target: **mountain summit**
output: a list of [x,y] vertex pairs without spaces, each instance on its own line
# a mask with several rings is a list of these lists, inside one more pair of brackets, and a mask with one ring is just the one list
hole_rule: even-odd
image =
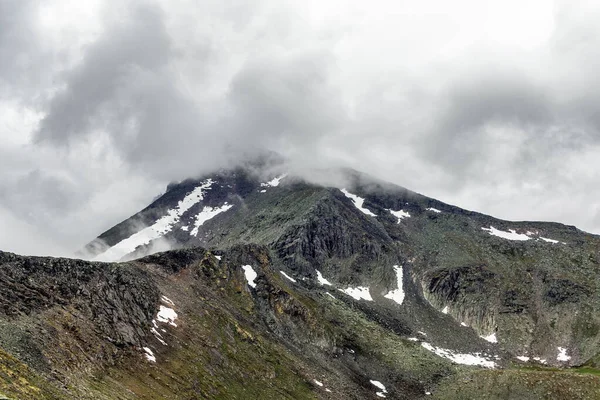
[[15,398],[166,399],[172,398],[292,399],[302,398],[355,399],[373,398],[502,399],[575,399],[600,398],[600,379],[594,372],[600,361],[599,272],[600,238],[558,223],[504,221],[450,205],[351,170],[319,171],[310,180],[287,170],[283,162],[260,162],[169,185],[165,193],[146,208],[102,234],[81,251],[90,261],[26,257],[0,253],[0,281],[3,285],[0,326],[0,391]]

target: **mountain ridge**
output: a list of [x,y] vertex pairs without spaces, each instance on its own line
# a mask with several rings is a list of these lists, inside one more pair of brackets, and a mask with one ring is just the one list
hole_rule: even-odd
[[[166,193],[135,215],[101,234],[85,251],[103,262],[16,256],[0,252],[0,279],[8,289],[0,316],[0,348],[16,361],[20,375],[30,377],[50,399],[55,392],[66,398],[379,398],[471,399],[478,393],[493,398],[537,399],[551,393],[554,398],[599,398],[600,376],[579,373],[600,367],[600,321],[595,312],[600,303],[600,238],[559,223],[505,221],[462,209],[349,170],[342,188],[312,183],[288,173],[278,164],[265,169],[241,167],[170,185]],[[0,393],[28,393],[24,388],[12,389],[0,372]],[[45,332],[61,332],[59,343]],[[31,375],[20,368],[32,368]]]

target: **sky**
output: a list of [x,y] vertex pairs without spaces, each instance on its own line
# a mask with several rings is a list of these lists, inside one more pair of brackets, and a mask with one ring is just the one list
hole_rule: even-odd
[[600,5],[594,1],[506,0],[501,2],[480,0],[361,1],[209,0],[0,0],[0,149],[0,250],[35,255],[69,255],[100,233],[148,205],[169,183],[231,165],[249,152],[265,149],[277,151],[296,163],[323,166],[348,166],[448,203],[505,219],[557,221],[600,235],[600,27]]

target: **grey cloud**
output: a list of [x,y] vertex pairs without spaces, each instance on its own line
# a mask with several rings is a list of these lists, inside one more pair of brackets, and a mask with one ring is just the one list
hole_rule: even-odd
[[310,52],[306,54],[295,55],[283,60],[271,58],[249,63],[233,78],[231,88],[228,96],[234,112],[235,123],[232,127],[232,132],[252,138],[249,142],[254,142],[261,146],[272,146],[276,149],[282,142],[291,147],[296,146],[304,148],[318,145],[320,138],[337,131],[344,122],[344,110],[339,101],[339,94],[329,80],[330,55],[319,52]]
[[[475,53],[464,52],[457,60],[441,60],[438,65],[425,65],[417,72],[389,67],[411,62],[411,54],[394,54],[393,40],[385,41],[381,36],[367,37],[353,49],[352,34],[366,28],[354,21],[314,26],[292,3],[241,1],[224,8],[209,2],[179,1],[170,2],[129,0],[121,11],[105,10],[102,34],[82,50],[80,63],[63,70],[58,49],[49,49],[37,34],[34,17],[39,1],[13,2],[0,0],[0,15],[11,15],[0,23],[0,56],[25,62],[0,66],[0,81],[10,85],[13,98],[23,101],[56,92],[48,101],[35,101],[35,108],[44,114],[27,162],[16,162],[15,149],[0,149],[0,166],[14,173],[0,172],[0,205],[28,224],[37,223],[26,215],[31,208],[43,209],[44,223],[58,230],[62,220],[85,227],[85,235],[94,235],[143,207],[165,183],[228,165],[266,148],[290,156],[296,169],[341,163],[452,203],[509,218],[557,219],[600,232],[600,225],[574,207],[557,207],[557,200],[570,201],[575,191],[581,204],[597,204],[597,194],[590,187],[597,179],[598,163],[593,162],[593,152],[600,144],[600,81],[596,72],[600,59],[596,19],[586,13],[571,15],[558,7],[555,32],[543,47],[529,52],[500,52],[481,62]],[[389,46],[378,60],[363,60],[366,45],[378,46],[380,41]],[[77,154],[83,146],[110,155],[90,157],[89,165]],[[82,244],[65,235],[64,243],[71,247]],[[114,210],[114,205],[128,200],[129,209]],[[54,157],[52,150],[59,150],[64,154]]]
[[32,86],[42,84],[44,74],[43,66],[49,55],[44,50],[35,23],[36,10],[39,3],[35,0],[25,0],[19,1],[1,0],[0,5],[0,60],[0,97],[13,94],[21,95],[25,93],[30,94],[29,90]]
[[91,134],[95,128],[106,126],[121,131],[119,135],[126,136],[126,125],[135,115],[135,111],[139,105],[135,103],[143,98],[130,97],[127,91],[138,76],[149,73],[149,84],[154,74],[159,74],[171,55],[171,46],[163,25],[160,9],[153,7],[137,5],[131,11],[124,24],[113,24],[108,27],[108,34],[100,39],[87,50],[83,62],[73,70],[68,72],[66,79],[66,88],[52,99],[48,107],[46,116],[42,122],[37,136],[40,141],[48,140],[57,144],[66,143],[78,135]]

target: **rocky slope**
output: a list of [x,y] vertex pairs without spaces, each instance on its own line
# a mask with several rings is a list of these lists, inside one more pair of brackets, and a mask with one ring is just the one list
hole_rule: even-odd
[[595,368],[600,360],[600,319],[597,314],[600,238],[560,224],[535,222],[509,222],[470,212],[351,171],[342,171],[339,185],[320,185],[305,181],[277,165],[273,168],[240,168],[170,185],[165,194],[139,213],[106,232],[86,247],[85,254],[94,261],[20,257],[4,253],[0,259],[0,338],[0,392],[12,398],[328,398],[396,398],[583,399],[600,398],[600,379]]

